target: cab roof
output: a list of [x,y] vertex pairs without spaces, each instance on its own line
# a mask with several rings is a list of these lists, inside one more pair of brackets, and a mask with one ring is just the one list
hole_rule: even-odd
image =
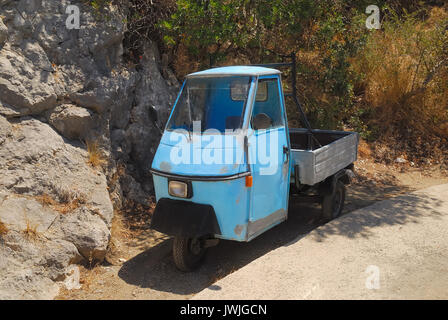
[[254,76],[273,75],[282,73],[278,70],[270,68],[254,66],[230,66],[226,67],[219,67],[197,72],[187,75],[187,77],[205,77],[226,76]]

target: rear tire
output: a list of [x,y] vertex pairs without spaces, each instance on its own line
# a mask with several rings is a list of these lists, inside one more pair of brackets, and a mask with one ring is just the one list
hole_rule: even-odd
[[341,213],[343,209],[345,198],[346,189],[344,184],[339,180],[336,183],[335,189],[333,193],[324,196],[322,204],[322,211],[324,219],[329,220],[327,221],[337,218]]
[[193,271],[198,268],[201,264],[205,256],[206,250],[204,246],[204,242],[201,238],[197,238],[175,237],[173,244],[173,256],[176,267],[181,271],[185,272],[189,272]]

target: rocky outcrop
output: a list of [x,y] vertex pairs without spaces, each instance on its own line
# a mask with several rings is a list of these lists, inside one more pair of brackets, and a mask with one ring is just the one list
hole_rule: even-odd
[[8,30],[6,26],[4,24],[1,18],[0,20],[0,46],[3,46],[7,38],[8,34]]
[[[63,280],[72,264],[82,261],[101,261],[105,256],[109,240],[114,207],[119,208],[125,200],[147,205],[152,191],[152,182],[148,171],[160,136],[148,116],[148,106],[156,106],[162,123],[168,116],[169,109],[175,98],[177,81],[168,70],[159,71],[160,59],[156,46],[148,42],[138,68],[123,61],[123,38],[126,27],[123,23],[126,12],[110,6],[98,11],[82,1],[24,0],[1,0],[0,6],[0,222],[8,230],[0,233],[0,299],[19,298],[51,298],[59,291],[56,282]],[[80,30],[66,28],[66,5],[77,5],[81,10]],[[99,147],[90,150],[85,146],[89,143]],[[91,157],[101,159],[94,162]]]
[[66,104],[59,106],[53,110],[48,118],[50,124],[62,135],[70,139],[87,139],[86,135],[94,128],[96,117],[94,113],[88,109],[69,104]]
[[[37,279],[47,276],[51,280],[61,280],[66,268],[71,264],[82,260],[102,260],[105,256],[110,236],[109,229],[113,215],[113,208],[108,194],[106,176],[98,169],[94,169],[87,164],[87,152],[82,144],[71,142],[58,134],[50,125],[30,117],[7,120],[0,116],[1,130],[0,169],[0,221],[9,229],[0,241],[0,259],[9,261],[0,272],[5,282],[0,281],[0,299],[11,296],[18,297],[2,286],[17,283],[8,289],[15,289],[19,278],[25,286],[29,281],[20,277],[26,275],[34,281],[34,269]],[[53,287],[54,283],[42,279],[37,282],[42,285],[47,284]]]

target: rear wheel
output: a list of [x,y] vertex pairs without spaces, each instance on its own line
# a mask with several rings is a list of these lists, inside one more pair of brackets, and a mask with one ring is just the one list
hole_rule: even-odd
[[323,199],[322,206],[323,217],[327,220],[331,220],[337,218],[342,212],[345,199],[345,186],[342,182],[338,180],[336,184],[334,192],[331,194],[325,195]]
[[200,238],[175,237],[173,244],[173,256],[176,267],[181,271],[186,272],[190,272],[198,268],[201,264],[206,252],[206,249],[204,245],[204,240]]

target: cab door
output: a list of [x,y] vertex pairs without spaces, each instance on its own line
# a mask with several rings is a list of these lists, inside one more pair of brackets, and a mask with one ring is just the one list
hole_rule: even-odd
[[271,76],[269,77],[259,77],[257,85],[256,94],[252,108],[249,126],[248,140],[249,160],[253,181],[251,200],[251,206],[247,231],[248,241],[286,219],[287,215],[290,175],[290,146],[283,93],[279,76]]

